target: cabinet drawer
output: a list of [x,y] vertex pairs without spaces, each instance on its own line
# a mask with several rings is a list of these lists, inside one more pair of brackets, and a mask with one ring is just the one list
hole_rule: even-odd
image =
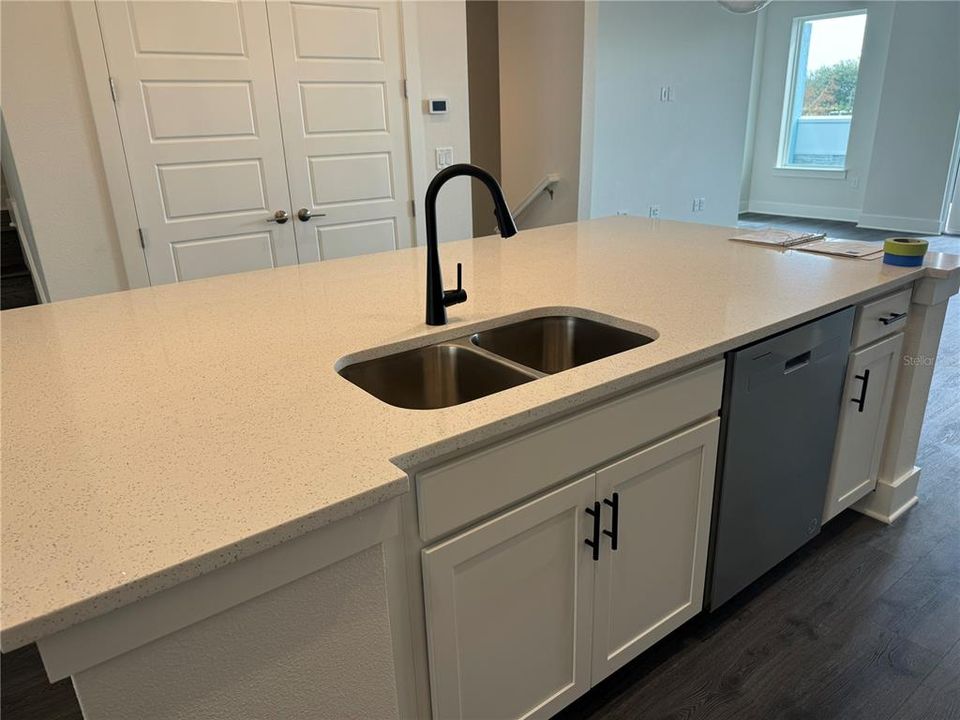
[[863,304],[858,307],[854,330],[852,347],[858,348],[892,333],[901,331],[905,327],[912,294],[912,286],[903,290]]
[[717,412],[720,407],[724,365],[719,361],[643,389],[464,458],[417,475],[417,495],[421,539],[429,541],[512,505],[560,482]]

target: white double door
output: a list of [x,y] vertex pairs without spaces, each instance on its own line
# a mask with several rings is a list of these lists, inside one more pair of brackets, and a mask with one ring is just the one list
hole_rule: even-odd
[[412,216],[399,9],[398,2],[233,1],[229,0],[98,2],[97,7],[151,285],[406,247],[411,244]]

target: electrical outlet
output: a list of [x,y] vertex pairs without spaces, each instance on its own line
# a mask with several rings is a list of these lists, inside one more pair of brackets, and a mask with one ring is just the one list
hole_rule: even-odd
[[660,87],[659,98],[660,102],[674,102],[674,91],[672,87],[668,85]]
[[435,147],[436,159],[436,169],[441,170],[453,164],[453,159],[452,155],[453,151],[453,147]]
[[705,197],[698,197],[693,199],[692,206],[692,212],[702,212],[705,207]]
[[850,184],[853,189],[855,189],[859,188],[859,185],[860,181],[858,176],[853,176],[850,180]]
[[659,205],[649,205],[648,216],[651,218],[659,218],[661,210]]
[[630,214],[628,210],[619,210],[615,213],[619,216],[627,216]]

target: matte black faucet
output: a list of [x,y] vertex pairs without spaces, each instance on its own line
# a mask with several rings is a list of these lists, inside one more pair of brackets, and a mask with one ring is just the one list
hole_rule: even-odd
[[441,187],[451,178],[464,175],[476,178],[486,186],[492,196],[497,223],[501,236],[505,238],[515,235],[518,231],[499,184],[491,174],[476,166],[464,163],[452,165],[438,172],[429,185],[425,197],[425,216],[427,247],[426,304],[426,324],[431,325],[446,325],[446,307],[467,301],[467,294],[462,285],[462,265],[457,263],[457,288],[453,290],[444,290],[438,248],[436,212],[436,200]]

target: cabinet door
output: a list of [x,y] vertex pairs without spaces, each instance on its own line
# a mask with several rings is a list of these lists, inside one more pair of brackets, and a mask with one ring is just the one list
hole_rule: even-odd
[[[411,243],[411,207],[400,13],[400,3],[393,1],[368,2],[359,0],[344,1],[267,2],[275,64],[287,170],[294,209],[300,263],[408,247]],[[300,207],[312,213],[308,219],[299,218]]]
[[702,608],[720,419],[715,418],[662,441],[598,472],[598,495],[603,501],[603,526],[602,547],[597,572],[593,650],[593,683],[603,679],[699,612]]
[[891,337],[852,353],[849,359],[838,431],[823,517],[825,522],[866,495],[875,488],[883,442],[890,411],[903,338],[903,333]]
[[271,222],[276,211],[290,209],[270,36],[265,3],[155,2],[100,2],[96,5],[108,64],[116,93],[116,111],[139,222],[144,234],[144,252],[151,285],[298,263],[294,222]]
[[595,562],[585,540],[593,536],[593,519],[584,510],[595,507],[596,477],[592,474],[508,512],[422,552],[433,718],[525,718],[548,717],[590,688],[590,646]]

